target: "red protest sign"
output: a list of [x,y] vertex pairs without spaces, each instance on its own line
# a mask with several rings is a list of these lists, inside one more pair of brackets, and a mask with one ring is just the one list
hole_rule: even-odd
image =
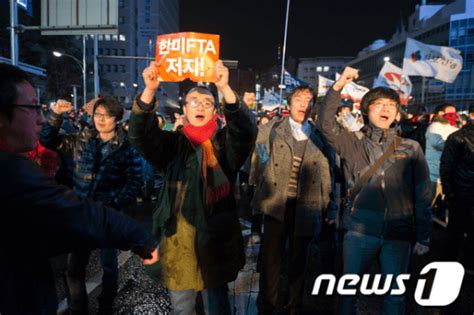
[[208,34],[188,32],[176,33],[157,36],[156,60],[159,65],[160,78],[164,81],[169,82],[179,82],[187,78],[197,82],[214,82],[214,63],[219,60],[219,35]]

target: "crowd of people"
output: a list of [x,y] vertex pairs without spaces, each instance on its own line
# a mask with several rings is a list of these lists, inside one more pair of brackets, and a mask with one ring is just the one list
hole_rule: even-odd
[[[363,275],[378,260],[381,274],[397,276],[408,272],[412,254],[421,255],[429,252],[433,221],[447,228],[450,246],[444,250],[442,259],[461,262],[467,270],[474,270],[474,196],[474,104],[467,115],[457,115],[455,104],[447,103],[437,107],[434,113],[408,113],[396,92],[387,88],[373,88],[362,99],[359,112],[341,99],[341,89],[358,78],[358,70],[347,67],[320,104],[316,104],[313,89],[305,86],[295,88],[287,97],[288,106],[269,112],[258,112],[254,93],[246,92],[240,98],[229,85],[228,70],[220,60],[215,65],[215,85],[222,99],[206,86],[196,86],[186,93],[181,112],[171,117],[160,113],[160,105],[155,96],[160,84],[157,64],[153,62],[143,71],[144,90],[135,96],[130,114],[113,96],[94,99],[76,114],[70,102],[60,99],[50,106],[39,106],[33,83],[24,71],[9,65],[0,64],[0,160],[2,209],[0,213],[0,314],[54,314],[57,303],[49,259],[58,254],[68,254],[66,274],[70,314],[87,314],[89,307],[85,284],[86,269],[92,248],[100,248],[103,277],[98,313],[112,314],[118,286],[117,249],[130,249],[143,258],[146,269],[168,289],[173,314],[194,314],[197,297],[201,298],[205,314],[232,314],[228,296],[228,283],[234,281],[245,263],[244,242],[239,217],[241,205],[236,197],[236,186],[252,201],[243,206],[252,222],[250,242],[260,243],[258,314],[305,314],[303,303],[305,274],[310,245],[321,240],[323,230],[332,229],[335,246],[342,249],[342,270],[333,269],[334,273]],[[126,208],[147,199],[156,204],[152,217],[153,227],[151,233],[123,213]],[[386,295],[382,306],[384,314],[404,314],[405,296]],[[341,296],[336,308],[339,314],[358,314],[357,296]],[[282,302],[280,296],[283,284],[281,274],[287,270],[288,299]],[[320,259],[333,262],[337,251]],[[291,268],[283,268],[283,257]]]

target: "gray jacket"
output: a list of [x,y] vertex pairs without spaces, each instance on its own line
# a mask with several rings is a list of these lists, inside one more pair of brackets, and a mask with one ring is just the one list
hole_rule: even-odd
[[[291,173],[293,158],[293,138],[288,117],[281,120],[273,120],[266,125],[260,126],[256,143],[256,150],[268,154],[258,154],[258,158],[266,157],[267,161],[259,161],[260,172],[252,207],[259,209],[265,214],[283,222],[286,208],[288,185]],[[309,236],[314,234],[315,224],[321,220],[321,211],[326,208],[330,200],[331,184],[331,179],[329,163],[324,153],[324,143],[319,132],[312,124],[312,131],[306,147],[301,166],[298,187],[296,207],[295,232],[299,235]]]

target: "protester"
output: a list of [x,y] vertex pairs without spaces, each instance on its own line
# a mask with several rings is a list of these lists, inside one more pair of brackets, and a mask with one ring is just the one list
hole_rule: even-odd
[[[260,179],[259,177],[261,174],[261,169],[265,168],[266,163],[268,159],[268,153],[263,145],[257,146],[254,149],[250,158],[250,166],[249,181],[250,197],[252,200],[255,193],[255,189]],[[252,209],[251,228],[251,232],[252,232],[250,240],[251,244],[259,244],[261,241],[262,228],[263,222],[262,223],[263,216],[262,212],[258,209],[251,205]],[[257,121],[258,127],[266,124],[271,120],[266,113],[259,113],[259,117]]]
[[[474,269],[474,167],[474,105],[471,105],[469,109],[470,122],[461,129],[448,136],[440,161],[440,173],[443,190],[446,196],[446,201],[449,212],[448,235],[448,239],[446,251],[446,259],[453,261],[457,261],[462,248],[464,248],[464,266],[472,272]],[[467,234],[466,239],[463,234]]]
[[168,288],[171,301],[173,314],[190,314],[194,313],[196,293],[201,291],[206,314],[231,314],[227,293],[227,283],[233,281],[244,264],[243,241],[233,191],[237,173],[249,154],[255,139],[256,127],[250,113],[240,102],[228,84],[229,74],[227,69],[220,60],[215,65],[215,85],[224,97],[223,111],[225,115],[227,124],[225,128],[219,129],[216,113],[216,99],[207,88],[195,87],[186,94],[185,98],[183,126],[173,132],[161,130],[155,122],[154,113],[159,104],[153,96],[160,83],[157,63],[153,63],[142,72],[146,87],[143,92],[136,97],[132,110],[129,133],[130,141],[151,164],[159,171],[164,171],[164,185],[160,192],[158,206],[154,214],[154,233],[161,241],[159,258],[163,268],[163,284]]
[[37,105],[37,97],[36,92],[27,74],[18,68],[10,65],[0,64],[0,171],[2,175],[0,183],[0,199],[2,203],[0,214],[0,309],[1,315],[20,314],[57,314],[57,302],[54,281],[49,264],[49,258],[68,251],[101,247],[117,247],[124,250],[131,249],[142,257],[151,258],[150,254],[156,247],[156,242],[152,235],[132,220],[100,203],[96,203],[81,197],[65,187],[57,185],[36,165],[21,154],[34,149],[44,120],[41,109],[41,105]]
[[327,159],[324,154],[325,148],[320,134],[308,120],[314,97],[312,89],[308,87],[298,87],[288,96],[289,110],[289,118],[277,119],[260,126],[256,143],[258,151],[264,149],[267,153],[268,159],[258,175],[259,180],[252,205],[264,213],[264,229],[262,249],[262,267],[260,279],[260,289],[257,305],[261,314],[271,314],[276,310],[281,276],[281,259],[284,255],[285,243],[289,240],[289,299],[283,308],[289,312],[297,312],[301,308],[307,248],[312,238],[318,236],[322,222],[322,212],[328,204],[331,190],[330,167]]
[[[334,134],[336,126],[335,116],[343,87],[358,78],[358,71],[348,66],[339,79],[329,91],[319,113],[318,126],[328,142],[344,160],[344,173],[348,190],[348,198],[345,206],[344,223],[347,232],[344,237],[343,250],[344,274],[354,274],[361,275],[367,272],[375,259],[379,260],[382,274],[397,276],[407,271],[411,251],[412,231],[416,233],[416,242],[413,251],[419,255],[428,252],[431,233],[431,219],[429,173],[427,164],[419,144],[414,141],[398,137],[392,125],[399,110],[400,102],[398,94],[392,90],[385,88],[376,88],[366,93],[361,102],[361,110],[367,121],[366,133],[342,131]],[[387,314],[404,314],[405,308],[403,295],[385,295],[382,313]],[[357,314],[357,298],[352,296],[341,296],[340,314]],[[393,281],[390,287],[397,288],[397,284]]]
[[243,102],[247,107],[248,108],[255,111],[257,110],[257,107],[256,96],[254,92],[246,91],[243,96],[242,98]]
[[457,121],[456,108],[454,104],[447,103],[437,109],[438,114],[434,116],[431,124],[428,128],[425,135],[426,141],[426,159],[428,163],[430,174],[432,198],[432,203],[434,204],[437,198],[442,194],[442,190],[439,171],[440,167],[440,159],[444,148],[444,144],[449,135],[459,129],[456,126]]
[[[94,124],[93,128],[87,128],[76,134],[65,135],[59,133],[62,122],[63,114],[72,111],[72,104],[63,100],[58,100],[52,108],[46,123],[43,127],[40,140],[45,147],[60,152],[65,156],[72,156],[74,163],[73,186],[78,195],[91,198],[96,201],[100,201],[121,212],[134,201],[140,192],[142,180],[141,160],[138,152],[129,145],[126,134],[118,124],[123,115],[123,108],[114,98],[106,97],[97,100],[93,107],[92,113]],[[89,260],[90,250],[86,249],[73,252],[68,256],[67,279],[69,295],[69,306],[72,313],[82,314],[88,312],[88,302],[85,284],[86,268]],[[99,297],[99,314],[112,314],[114,301],[118,287],[118,270],[117,251],[113,248],[102,248],[101,253],[101,260],[103,269],[102,284],[102,291]]]

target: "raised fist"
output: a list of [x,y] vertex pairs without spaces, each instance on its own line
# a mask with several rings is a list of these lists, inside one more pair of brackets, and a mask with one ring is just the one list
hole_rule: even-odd
[[229,75],[229,71],[227,67],[225,66],[221,60],[220,60],[215,63],[214,67],[215,79],[215,83],[216,87],[220,90],[222,90],[228,86]]
[[72,111],[73,109],[73,107],[71,103],[67,101],[60,99],[58,101],[51,106],[51,110],[55,113],[59,115],[63,114],[64,113],[68,113]]
[[155,62],[151,62],[149,66],[148,67],[144,69],[142,74],[146,88],[154,91],[154,90],[158,89],[160,83],[159,78],[158,64]]
[[358,74],[358,70],[350,67],[346,67],[340,77],[335,84],[334,83],[333,89],[338,91],[339,90],[349,83],[357,79],[359,75]]

